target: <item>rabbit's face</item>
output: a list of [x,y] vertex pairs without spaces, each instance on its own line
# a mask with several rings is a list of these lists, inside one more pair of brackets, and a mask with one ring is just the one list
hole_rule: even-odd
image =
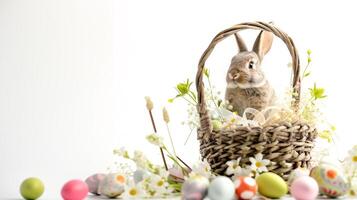
[[233,88],[239,87],[243,89],[249,88],[260,87],[264,85],[266,81],[264,74],[259,66],[261,62],[257,54],[253,52],[242,52],[235,55],[232,59],[231,64],[228,71],[226,79],[227,79],[228,87]]
[[272,43],[273,35],[269,32],[262,31],[258,36],[254,44],[252,51],[248,51],[246,46],[244,42],[236,32],[235,36],[239,49],[239,53],[233,57],[226,77],[228,88],[236,88],[238,87],[243,89],[260,87],[264,85],[266,81],[264,74],[260,66],[263,58],[266,53],[270,50]]

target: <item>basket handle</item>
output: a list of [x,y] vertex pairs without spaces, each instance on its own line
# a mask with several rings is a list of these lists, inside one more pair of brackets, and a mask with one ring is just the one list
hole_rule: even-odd
[[251,29],[267,31],[272,32],[276,36],[280,38],[286,45],[289,51],[292,58],[293,81],[292,82],[293,93],[294,93],[293,97],[295,100],[294,105],[297,109],[299,104],[300,98],[300,63],[298,53],[296,48],[291,38],[287,34],[280,30],[276,27],[274,25],[262,22],[248,22],[235,25],[230,28],[224,30],[217,34],[213,39],[206,50],[204,52],[199,60],[198,69],[196,76],[196,88],[198,97],[198,101],[197,108],[199,114],[201,127],[200,130],[205,133],[212,133],[212,126],[209,112],[208,112],[205,100],[204,93],[203,72],[205,63],[208,58],[217,44],[229,36],[241,30],[247,29]]

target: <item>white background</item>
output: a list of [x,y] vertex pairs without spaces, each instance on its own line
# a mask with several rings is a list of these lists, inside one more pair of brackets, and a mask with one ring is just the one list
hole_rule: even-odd
[[[337,147],[333,154],[345,155],[348,148],[357,143],[356,122],[356,54],[357,32],[354,26],[357,16],[354,4],[341,1],[273,1],[269,3],[265,1],[156,1],[50,0],[0,0],[0,197],[18,197],[18,186],[24,178],[31,176],[40,177],[46,184],[45,197],[57,198],[62,184],[70,179],[77,178],[83,179],[94,172],[105,172],[113,162],[112,149],[125,145],[129,150],[140,149],[156,162],[160,163],[158,150],[143,139],[152,129],[145,107],[144,96],[150,95],[156,104],[154,112],[160,133],[166,137],[161,115],[161,107],[167,106],[172,118],[171,126],[178,154],[191,164],[199,158],[198,145],[193,134],[187,145],[183,145],[189,130],[180,124],[186,118],[185,105],[182,101],[167,105],[167,99],[175,95],[174,85],[187,78],[194,79],[199,57],[216,33],[237,23],[257,20],[272,21],[293,38],[299,50],[304,65],[306,58],[305,53],[308,48],[312,49],[312,77],[304,83],[309,88],[315,80],[319,86],[326,88],[328,97],[322,108],[327,119],[337,126]],[[270,53],[266,56],[263,66],[270,81],[281,94],[288,85],[290,74],[288,66],[289,55],[282,42],[276,39]],[[207,65],[211,70],[213,82],[218,88],[223,89],[225,82],[224,78],[230,59],[237,52],[234,40],[230,38],[221,43],[213,53]],[[241,33],[250,46],[257,35],[254,31]]]

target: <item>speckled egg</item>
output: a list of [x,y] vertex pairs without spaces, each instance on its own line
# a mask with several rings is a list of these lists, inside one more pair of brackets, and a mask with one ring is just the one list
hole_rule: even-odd
[[294,170],[290,173],[287,183],[289,184],[287,185],[291,185],[294,180],[300,177],[305,176],[309,176],[310,171],[308,169],[304,168],[298,168]]
[[104,195],[110,198],[114,198],[119,196],[120,195],[124,192],[124,187],[126,182],[126,178],[123,174],[115,173],[109,173],[100,183],[98,189],[99,194]]
[[101,181],[105,178],[106,175],[101,173],[97,173],[99,174],[94,174],[88,177],[85,181],[85,182],[88,186],[90,194],[91,193],[97,195],[99,195],[98,190],[99,185]]
[[234,182],[235,187],[235,191],[237,198],[243,200],[247,200],[251,199],[256,195],[257,191],[257,185],[255,179],[254,179],[250,177],[238,177]]
[[208,198],[211,200],[230,200],[234,199],[235,195],[235,186],[231,179],[227,178],[229,177],[222,176],[218,176],[213,180],[209,186],[208,191]]
[[302,176],[300,177],[295,179],[292,183],[290,188],[290,192],[293,197],[297,200],[315,200],[319,193],[319,188],[317,183],[312,177],[306,176]]
[[256,179],[258,186],[258,190],[261,195],[271,198],[280,198],[287,194],[288,190],[288,186],[286,182],[278,175],[269,171],[258,176]]
[[349,189],[349,187],[346,179],[341,171],[336,167],[332,165],[328,164],[322,164],[313,168],[311,171],[310,176],[315,179],[319,186],[320,193],[321,193],[329,197],[335,198],[346,194]]
[[205,177],[198,175],[194,175],[185,180],[185,181],[182,186],[182,199],[185,200],[201,200],[206,196],[208,187],[209,185],[209,180]]

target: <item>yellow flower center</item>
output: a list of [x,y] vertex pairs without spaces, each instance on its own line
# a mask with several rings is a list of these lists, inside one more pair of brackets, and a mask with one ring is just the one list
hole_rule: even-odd
[[135,188],[131,188],[133,189],[130,189],[129,194],[132,196],[136,196],[138,192],[137,191]]
[[357,162],[357,156],[353,156],[352,159],[353,162]]
[[157,182],[157,186],[161,187],[162,186],[164,185],[164,181],[162,180],[161,180]]
[[263,166],[262,162],[259,162],[259,161],[255,163],[256,167],[258,167],[258,168]]

